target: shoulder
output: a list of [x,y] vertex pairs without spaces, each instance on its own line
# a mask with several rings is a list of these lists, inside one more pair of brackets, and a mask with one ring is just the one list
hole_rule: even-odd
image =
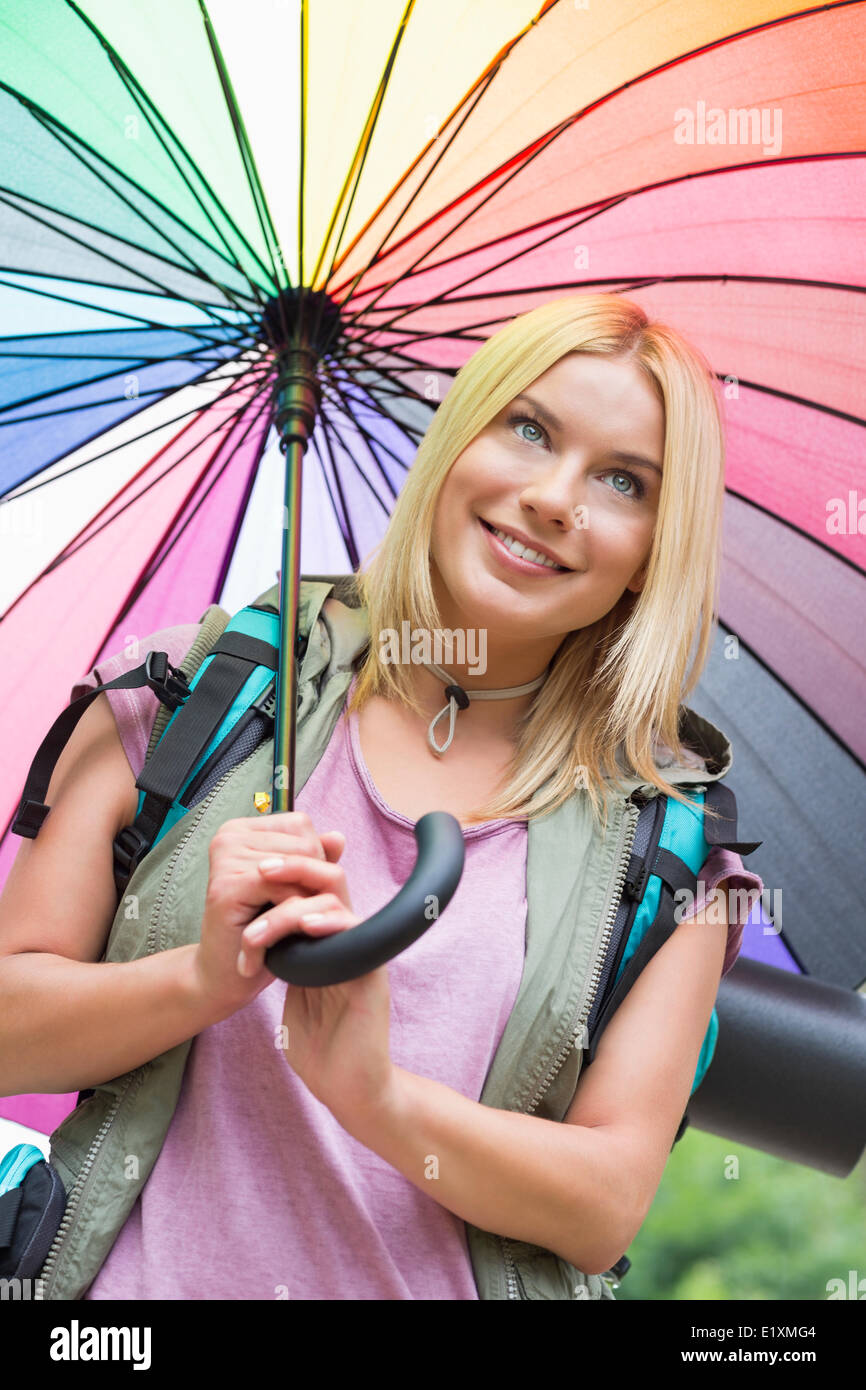
[[[160,629],[141,639],[131,639],[124,647],[110,655],[102,658],[72,686],[70,701],[143,664],[149,652],[165,650],[172,665],[181,665],[200,628],[200,623],[186,623]],[[147,685],[138,687],[108,691],[104,693],[114,717],[118,735],[133,773],[137,779],[143,767],[151,730],[160,702]]]

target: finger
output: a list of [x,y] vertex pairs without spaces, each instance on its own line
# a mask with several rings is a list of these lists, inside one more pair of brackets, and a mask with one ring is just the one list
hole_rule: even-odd
[[[306,836],[284,836],[279,838],[269,837],[261,846],[243,847],[247,857],[252,857],[260,854],[275,858],[291,853],[307,854],[313,857],[335,863],[342,855],[347,839],[340,831],[327,831],[320,835]],[[273,850],[273,854],[268,853]]]
[[320,839],[329,862],[336,862],[341,856],[346,846],[346,837],[339,831],[321,832]]
[[278,831],[306,835],[316,833],[314,824],[307,813],[300,811],[281,812],[271,811],[264,818],[260,815],[255,816],[238,818],[238,823],[244,823],[256,830],[269,827]]
[[283,857],[273,856],[259,861],[259,870],[265,880],[278,883],[288,880],[310,887],[316,887],[323,891],[327,888],[337,892],[336,885],[345,883],[345,873],[337,864],[312,858],[308,855],[298,854],[289,854]]
[[[263,967],[265,952],[278,941],[292,934],[324,935],[356,924],[357,918],[331,893],[322,893],[306,899],[294,899],[268,908],[267,917],[255,920],[244,929],[239,946],[239,973],[250,977]],[[305,919],[312,913],[319,917],[320,921],[311,923]]]
[[318,835],[290,835],[286,832],[271,832],[255,839],[252,843],[241,842],[234,851],[237,858],[257,861],[266,857],[284,856],[291,853],[304,854],[322,860],[326,858],[325,849]]

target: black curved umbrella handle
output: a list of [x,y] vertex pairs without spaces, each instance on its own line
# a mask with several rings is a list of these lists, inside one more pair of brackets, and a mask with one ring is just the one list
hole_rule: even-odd
[[423,934],[447,906],[461,878],[465,857],[465,845],[459,821],[448,812],[435,811],[423,815],[413,828],[418,851],[411,875],[395,897],[373,916],[351,928],[314,939],[293,934],[276,943],[265,952],[265,964],[272,973],[288,983],[305,986],[321,986],[341,983],[373,971],[408,947]]

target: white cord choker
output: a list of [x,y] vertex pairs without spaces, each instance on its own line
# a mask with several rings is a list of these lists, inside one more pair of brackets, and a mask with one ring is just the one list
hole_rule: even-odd
[[[530,693],[538,689],[547,678],[548,672],[529,682],[513,688],[497,690],[481,690],[468,692],[451,679],[450,675],[438,665],[424,662],[423,666],[446,684],[445,696],[449,698],[446,706],[434,717],[428,729],[428,741],[431,748],[438,756],[444,754],[450,746],[454,735],[458,709],[462,710],[468,708],[470,700],[485,700],[514,697]],[[435,741],[433,731],[439,720],[450,711],[450,720],[448,736],[444,746],[440,747]]]

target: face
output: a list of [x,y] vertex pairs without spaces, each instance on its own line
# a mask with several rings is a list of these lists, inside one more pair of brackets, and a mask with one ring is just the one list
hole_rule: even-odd
[[[440,491],[431,540],[431,574],[444,626],[487,628],[489,653],[507,665],[507,653],[521,651],[536,672],[551,657],[567,632],[589,625],[609,612],[627,589],[637,594],[643,585],[658,508],[664,440],[664,408],[652,384],[635,363],[592,354],[570,353],[530,384],[472,442],[457,459]],[[513,565],[484,522],[556,558],[567,570]]]

